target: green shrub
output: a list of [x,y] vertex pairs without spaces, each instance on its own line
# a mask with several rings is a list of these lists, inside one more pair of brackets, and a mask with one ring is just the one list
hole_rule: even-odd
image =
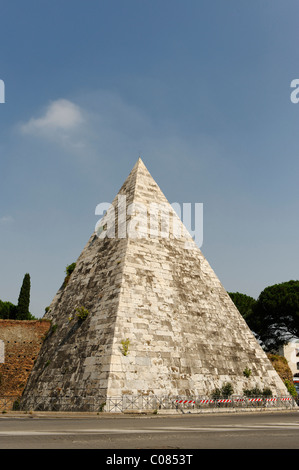
[[229,382],[228,382],[224,384],[221,389],[222,395],[222,396],[227,397],[228,397],[233,394],[233,390],[234,391],[231,383]]
[[255,387],[251,389],[247,389],[243,390],[243,394],[248,397],[270,397],[274,394],[272,394],[272,390],[269,388],[264,388],[263,390],[259,389],[261,388]]
[[262,396],[265,397],[272,397],[273,393],[272,395],[272,390],[269,388],[264,388],[262,392]]
[[66,267],[65,272],[67,276],[70,276],[74,270],[76,266],[76,263],[75,262],[71,264]]
[[211,398],[214,399],[220,398],[222,396],[221,393],[221,389],[220,389],[216,387],[212,392],[211,394]]
[[297,394],[298,395],[296,390],[295,385],[288,380],[285,380],[284,383],[287,389],[291,396],[294,396],[292,397],[297,398]]
[[262,390],[257,387],[255,387],[251,389],[245,389],[243,390],[243,394],[248,397],[257,397],[262,396]]
[[62,286],[64,288],[66,287],[70,279],[71,275],[73,272],[76,266],[76,263],[74,262],[66,267],[65,271],[66,275]]
[[128,349],[130,344],[130,340],[127,338],[126,340],[122,340],[121,342],[122,346],[122,350],[121,350],[123,355],[126,356],[128,355]]
[[99,412],[103,412],[106,404],[106,402],[104,402],[100,404],[99,407]]
[[221,388],[222,389],[216,388],[215,388],[211,394],[211,397],[214,399],[226,397],[228,397],[234,393],[232,385],[230,382],[226,382]]
[[20,410],[20,401],[17,399],[18,400],[14,401],[12,409],[14,410],[12,411],[16,411]]
[[89,311],[85,308],[82,306],[78,308],[76,308],[77,313],[76,315],[77,317],[81,322],[85,320],[89,314]]
[[243,372],[243,375],[247,378],[249,378],[251,376],[252,372],[252,370],[247,367],[246,367]]

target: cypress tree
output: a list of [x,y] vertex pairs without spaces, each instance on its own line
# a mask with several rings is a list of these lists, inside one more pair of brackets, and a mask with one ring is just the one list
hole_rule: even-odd
[[24,277],[18,300],[17,311],[17,319],[20,320],[25,320],[30,319],[29,307],[30,299],[30,289],[31,285],[30,280],[30,276],[27,272]]

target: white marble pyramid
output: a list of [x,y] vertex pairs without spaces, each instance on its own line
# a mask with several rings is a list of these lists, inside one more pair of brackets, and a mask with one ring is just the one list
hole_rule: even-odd
[[[213,390],[227,382],[231,382],[235,394],[241,395],[244,388],[270,388],[275,396],[287,394],[286,388],[203,255],[186,230],[140,158],[114,200],[104,222],[90,238],[77,261],[75,269],[67,285],[58,291],[45,318],[52,320],[52,327],[25,388],[23,402],[28,404],[38,400],[48,410],[55,396],[69,397],[72,409],[78,409],[83,397],[105,398],[126,395],[208,396]],[[158,224],[159,230],[154,230],[143,210],[156,204],[169,210],[171,222],[167,230]],[[84,322],[79,320],[75,313],[80,306],[89,312]],[[247,367],[253,372],[249,378],[242,373]]]

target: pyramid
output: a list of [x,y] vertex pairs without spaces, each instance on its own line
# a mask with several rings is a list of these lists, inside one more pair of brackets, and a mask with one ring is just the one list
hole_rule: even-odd
[[[68,409],[78,410],[84,400],[90,398],[104,402],[107,398],[128,395],[181,396],[197,397],[208,396],[216,388],[220,388],[227,382],[231,382],[235,394],[241,395],[245,388],[270,388],[275,396],[287,395],[286,388],[212,269],[143,163],[139,158],[96,231],[92,234],[77,261],[68,283],[59,289],[44,317],[51,320],[52,326],[44,342],[23,394],[22,404],[32,409],[37,402],[46,410],[51,408],[54,399],[61,396],[68,400]],[[165,227],[155,212],[152,219],[144,214],[144,207],[159,207],[168,212],[170,223]],[[80,307],[89,313],[83,321],[76,316]],[[247,367],[253,371],[248,379],[243,372]]]

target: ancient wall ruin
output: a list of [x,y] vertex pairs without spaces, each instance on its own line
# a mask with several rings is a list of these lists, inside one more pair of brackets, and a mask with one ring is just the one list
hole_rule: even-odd
[[0,339],[2,347],[4,351],[4,362],[0,364],[0,398],[5,397],[16,397],[21,395],[27,381],[29,375],[40,350],[44,338],[50,326],[50,322],[45,320],[28,321],[14,320],[0,320]]

